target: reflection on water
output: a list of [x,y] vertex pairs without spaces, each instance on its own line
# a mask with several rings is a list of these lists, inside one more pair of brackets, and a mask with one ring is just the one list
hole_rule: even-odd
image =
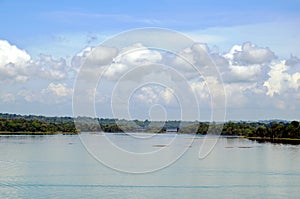
[[[173,164],[166,168],[155,172],[144,174],[132,174],[115,171],[103,165],[94,159],[85,149],[78,136],[60,135],[52,136],[0,136],[0,198],[205,198],[298,198],[300,183],[300,147],[291,145],[260,143],[238,138],[221,138],[212,152],[204,159],[199,159],[198,156],[203,137],[197,137],[188,148],[187,152]],[[141,151],[160,150],[168,145],[168,135],[158,135],[145,141],[144,146],[139,143],[139,139],[129,139],[124,136],[109,134],[110,139],[120,146],[132,151],[137,150]],[[187,146],[187,140],[192,137],[182,134],[177,144],[178,148]],[[135,164],[143,164],[143,162],[129,162],[133,168]],[[103,152],[110,153],[108,151],[103,148]]]

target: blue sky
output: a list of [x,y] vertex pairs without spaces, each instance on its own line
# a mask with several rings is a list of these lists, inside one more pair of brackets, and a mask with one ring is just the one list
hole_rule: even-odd
[[[46,48],[51,48],[51,42],[55,45],[61,45],[66,48],[63,50],[55,49],[64,52],[78,50],[89,38],[83,38],[92,35],[98,35],[109,36],[128,29],[145,27],[160,27],[174,29],[178,31],[189,32],[197,32],[216,35],[220,37],[225,37],[227,44],[223,47],[227,47],[235,42],[228,34],[236,34],[233,29],[248,26],[263,25],[265,26],[265,32],[259,32],[254,35],[250,33],[245,35],[241,33],[235,37],[236,40],[259,39],[254,37],[265,37],[271,34],[277,36],[276,38],[283,36],[287,37],[293,35],[282,35],[282,28],[296,29],[295,24],[299,22],[299,13],[300,5],[299,1],[291,1],[287,0],[277,1],[213,1],[209,0],[201,1],[178,1],[172,0],[155,2],[151,1],[126,1],[122,2],[113,0],[114,1],[88,1],[82,2],[62,1],[1,1],[0,21],[2,25],[0,37],[10,41],[22,48],[27,48],[34,53],[39,53],[39,46],[50,46]],[[223,33],[219,32],[219,28],[232,28],[233,31]],[[64,46],[63,42],[70,44]]]
[[[271,118],[296,119],[300,117],[297,109],[298,103],[298,80],[299,64],[297,63],[284,69],[280,69],[279,63],[286,62],[293,55],[295,61],[300,55],[300,48],[298,44],[300,40],[300,1],[290,0],[266,1],[262,0],[226,1],[207,0],[203,1],[190,0],[184,1],[173,0],[151,1],[95,1],[28,1],[0,0],[0,36],[2,56],[0,61],[0,75],[2,79],[0,90],[0,107],[3,112],[14,112],[23,114],[72,115],[71,101],[72,91],[76,70],[72,64],[73,58],[84,49],[98,45],[106,39],[120,32],[136,28],[151,27],[167,28],[181,32],[198,42],[206,43],[210,51],[217,51],[221,57],[226,57],[230,67],[223,71],[224,78],[240,75],[237,79],[241,80],[245,75],[241,71],[249,74],[255,70],[258,73],[253,76],[262,78],[254,81],[239,81],[234,83],[230,79],[226,84],[230,97],[236,93],[236,98],[249,100],[244,104],[236,107],[228,105],[228,119],[267,119]],[[252,50],[268,49],[276,55],[271,59],[266,59],[266,63],[247,65],[241,62],[236,65],[226,56],[235,45],[241,46],[249,41],[253,46]],[[263,108],[251,99],[259,99],[268,106]],[[4,56],[20,56],[20,59],[9,58],[5,61]],[[44,102],[48,97],[53,97],[54,101]],[[283,70],[278,75],[273,71]],[[266,86],[272,81],[272,86]],[[251,94],[254,88],[258,90]],[[236,52],[236,56],[243,53]],[[280,86],[275,82],[280,81]],[[291,83],[285,84],[286,80]],[[20,52],[25,51],[26,55]]]

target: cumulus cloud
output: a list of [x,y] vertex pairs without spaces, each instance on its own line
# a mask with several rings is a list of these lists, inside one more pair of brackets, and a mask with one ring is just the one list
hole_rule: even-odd
[[[131,46],[121,49],[120,53],[114,58],[112,63],[106,67],[106,68],[102,76],[111,80],[116,80],[120,78],[124,73],[128,72],[135,67],[141,67],[149,65],[149,64],[158,63],[162,60],[162,56],[160,52],[159,51],[150,49],[145,47],[142,44],[138,43]],[[139,74],[142,75],[144,74]]]
[[266,95],[272,97],[276,94],[283,94],[281,93],[289,89],[299,90],[298,89],[300,86],[300,73],[298,72],[291,74],[288,73],[288,71],[289,67],[286,65],[284,61],[279,62],[281,63],[273,64],[271,67],[271,71],[267,74],[269,75],[269,79],[264,82],[264,86],[267,87],[268,91],[267,91]]
[[199,43],[195,43],[190,47],[183,49],[178,55],[180,56],[175,58],[175,64],[177,61],[177,65],[182,65],[187,63],[183,60],[187,60],[190,63],[198,66],[199,67],[211,66],[215,64],[218,65],[226,66],[228,64],[226,60],[221,56],[217,53],[212,52],[207,45],[208,44]]
[[61,80],[67,77],[68,73],[69,67],[67,64],[65,59],[63,58],[55,58],[50,55],[47,55],[41,54],[37,60],[33,62],[33,66],[34,65],[36,70],[35,72],[36,76],[38,76],[42,78],[45,78],[49,80]]
[[54,58],[53,56],[49,55],[42,54],[38,57],[36,59],[32,59],[26,51],[22,50],[15,46],[4,40],[0,40],[0,73],[1,81],[14,82],[24,83],[31,79],[35,79],[39,78],[51,80],[61,80],[66,78],[70,69],[65,59],[63,58]]
[[27,102],[38,102],[44,104],[56,104],[68,101],[70,100],[73,93],[73,89],[68,87],[65,83],[58,83],[56,84],[52,82],[46,87],[38,91],[37,90],[25,89],[20,90],[20,91],[16,94]]
[[79,69],[82,65],[88,56],[89,56],[93,49],[92,47],[87,47],[85,48],[72,57],[71,61],[71,65],[72,69],[76,71],[77,72],[79,72]]
[[[207,44],[195,43],[188,47],[179,51],[177,55],[146,47],[140,43],[118,49],[114,47],[105,46],[95,47],[86,47],[69,60],[65,58],[59,58],[43,54],[33,58],[26,52],[4,40],[0,40],[0,83],[14,82],[14,89],[4,91],[0,93],[0,100],[2,104],[15,102],[21,98],[27,102],[36,102],[50,104],[55,104],[70,101],[74,90],[70,86],[82,65],[89,66],[79,72],[85,77],[82,84],[87,84],[93,78],[98,79],[100,75],[104,80],[99,83],[101,92],[96,91],[84,86],[82,94],[90,96],[89,100],[98,103],[107,104],[110,109],[111,93],[119,79],[124,77],[120,91],[116,90],[115,98],[120,98],[139,86],[150,82],[159,83],[169,88],[145,86],[134,93],[134,101],[148,105],[159,104],[176,107],[177,103],[176,93],[189,99],[191,92],[197,95],[202,107],[210,107],[212,98],[222,100],[223,87],[225,90],[229,107],[246,107],[254,103],[255,99],[275,108],[292,107],[286,103],[285,98],[293,99],[296,105],[299,101],[300,74],[299,67],[300,60],[296,55],[284,60],[278,60],[274,52],[270,49],[247,42],[241,45],[235,45],[227,52],[221,52],[211,49]],[[219,70],[224,81],[219,78]],[[185,82],[188,86],[182,86]]]
[[[196,43],[189,47],[179,52],[179,56],[166,54],[156,50],[146,48],[141,44],[137,44],[121,49],[110,50],[106,55],[111,59],[112,63],[108,63],[100,66],[104,69],[103,77],[110,81],[115,81],[135,67],[154,63],[152,67],[144,70],[134,69],[138,72],[128,76],[127,80],[141,79],[143,75],[148,81],[153,80],[162,82],[167,84],[173,81],[174,84],[179,84],[181,80],[174,78],[172,74],[165,69],[157,67],[155,63],[168,65],[176,70],[184,79],[190,85],[193,92],[197,93],[199,99],[208,103],[211,98],[222,100],[222,90],[224,87],[231,107],[237,106],[241,107],[252,101],[253,96],[261,97],[266,95],[271,97],[276,93],[284,92],[281,87],[297,90],[299,86],[298,84],[299,74],[291,71],[289,67],[277,74],[273,68],[278,62],[274,53],[269,48],[263,47],[259,47],[249,42],[242,45],[234,45],[229,52],[224,54],[210,50],[206,44]],[[136,95],[136,99],[149,104],[158,103],[169,104],[166,102],[172,102],[167,98],[171,96],[171,92],[165,91],[166,92],[158,91],[152,88],[145,88]],[[224,82],[218,77],[217,70],[212,70],[215,66],[221,71]],[[86,49],[76,58],[87,56],[90,50]],[[197,71],[191,64],[197,65]],[[293,63],[298,60],[293,56]],[[278,83],[278,78],[282,79]]]
[[173,106],[176,102],[174,92],[172,89],[160,87],[161,86],[144,86],[136,93],[135,93],[133,97],[137,100],[142,103],[146,103],[150,105],[160,104],[167,105],[171,105],[172,102]]
[[25,89],[20,90],[17,94],[17,95],[22,97],[26,102],[40,102],[42,101],[42,97],[33,91],[31,90]]
[[112,47],[104,46],[101,46],[94,48],[92,52],[89,55],[87,61],[86,59],[87,65],[87,66],[91,67],[95,67],[104,66],[110,64],[111,64],[111,60],[117,56],[119,49]]
[[228,67],[229,71],[225,73],[224,74],[223,76],[225,81],[228,82],[247,82],[258,81],[260,76],[261,76],[262,70],[262,66],[260,65],[254,64],[256,65],[245,66],[231,65]]
[[10,82],[22,83],[26,82],[29,78],[30,72],[30,68],[26,66],[12,63],[9,63],[1,67],[0,65],[0,72],[1,82],[5,81]]
[[225,84],[224,86],[226,94],[227,102],[227,106],[231,108],[238,108],[249,105],[254,102],[253,101],[252,96],[256,96],[256,97],[260,95],[264,95],[264,92],[257,83],[253,82],[255,83],[249,83],[229,84]]
[[268,63],[273,60],[277,58],[275,54],[269,48],[265,47],[259,47],[255,45],[250,42],[245,42],[241,47],[237,46],[235,46],[231,49],[230,53],[232,58],[233,63],[239,65],[244,65],[259,64]]
[[144,47],[141,43],[137,43],[133,45],[122,49],[119,55],[113,60],[116,62],[121,62],[128,65],[135,65],[133,66],[147,64],[152,63],[156,63],[162,60],[162,56],[160,52],[156,50],[151,49]]
[[87,86],[92,82],[97,81],[102,74],[105,70],[107,68],[112,64],[112,60],[118,55],[119,49],[112,47],[103,46],[99,46],[95,48],[87,48],[82,51],[72,58],[72,68],[76,71],[78,72],[80,81],[81,81],[81,84],[87,84]]
[[3,66],[10,63],[15,64],[22,64],[28,62],[30,59],[30,55],[24,50],[22,50],[18,48],[14,45],[11,45],[8,41],[2,40],[0,40],[0,66]]
[[267,75],[268,70],[269,66],[272,60],[276,59],[275,54],[268,48],[259,47],[249,42],[242,45],[235,45],[226,53],[223,56],[229,63],[228,67],[223,68],[223,75],[224,81],[231,83],[234,82],[257,82],[264,81],[264,79]]
[[285,61],[285,64],[288,66],[294,66],[300,64],[300,59],[296,56],[291,55],[290,58]]
[[169,64],[175,69],[182,74],[185,78],[189,80],[202,78],[203,76],[207,77],[208,76],[216,76],[216,77],[220,76],[219,70],[222,70],[228,66],[228,62],[221,54],[210,49],[207,44],[199,43],[195,43],[190,47],[186,48],[179,52],[178,55],[174,56],[173,60],[169,61],[168,65]]
[[192,82],[191,85],[191,89],[197,94],[199,99],[205,99],[205,100],[209,99],[209,90],[207,86],[207,83],[211,83],[211,85],[217,83],[217,80],[214,78],[208,78],[208,81]]
[[128,70],[129,66],[125,64],[121,63],[115,63],[111,65],[106,68],[104,72],[102,77],[108,78],[108,79],[113,80],[117,80],[121,77],[120,76],[124,74],[124,72]]
[[58,97],[65,97],[71,95],[72,95],[73,91],[73,89],[67,88],[66,84],[62,84],[60,83],[56,84],[54,83],[50,83],[47,88],[42,90],[41,93],[44,94],[52,94]]
[[8,41],[2,40],[0,40],[0,75],[1,79],[0,81],[5,81],[5,80],[13,82],[23,82],[27,81],[30,71],[29,73],[30,68],[28,64],[29,60],[31,59],[29,54],[25,51],[18,48],[14,45],[11,45]]
[[142,44],[138,43],[133,45],[125,47],[121,49],[113,48],[115,47],[100,46],[96,48],[86,48],[81,52],[76,54],[72,59],[72,68],[78,71],[79,67],[83,66],[80,72],[88,79],[89,79],[96,75],[97,76],[101,75],[101,77],[110,80],[118,80],[122,75],[130,70],[135,67],[141,67],[148,64],[157,63],[161,61],[163,57],[159,51],[151,49],[144,47]]

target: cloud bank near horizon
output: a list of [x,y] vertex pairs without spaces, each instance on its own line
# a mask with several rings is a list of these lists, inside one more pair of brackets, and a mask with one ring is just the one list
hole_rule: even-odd
[[[90,91],[91,98],[95,97],[96,105],[102,108],[103,117],[112,117],[110,111],[111,97],[108,91],[110,82],[118,81],[127,70],[147,64],[164,64],[180,71],[186,77],[191,89],[199,100],[204,119],[209,119],[211,90],[216,93],[224,87],[227,100],[227,119],[258,119],[271,118],[294,119],[300,117],[298,109],[300,102],[300,94],[299,90],[300,84],[300,59],[295,55],[285,59],[279,59],[275,52],[270,48],[256,45],[250,42],[235,45],[227,52],[221,52],[213,50],[204,43],[195,43],[191,46],[181,50],[179,54],[185,57],[189,63],[200,66],[199,70],[205,75],[201,77],[177,57],[158,50],[147,48],[141,43],[119,49],[110,47],[97,49],[99,51],[94,58],[89,58],[96,63],[115,56],[114,63],[107,63],[106,68],[103,72],[103,78],[108,87],[104,89],[99,89],[95,92]],[[34,58],[25,50],[21,49],[5,40],[0,40],[0,81],[3,86],[0,90],[0,108],[5,112],[30,113],[52,115],[71,115],[73,84],[80,67],[95,48],[91,46],[85,48],[69,59],[55,57],[51,55],[42,54]],[[132,95],[131,103],[136,105],[140,110],[136,109],[134,117],[139,119],[147,117],[144,111],[143,107],[149,108],[157,103],[174,110],[179,107],[176,104],[176,96],[171,89],[160,87],[150,87],[144,86]],[[202,54],[208,54],[220,71],[222,80],[213,75],[207,66],[209,61]],[[175,78],[162,71],[152,69],[144,72],[149,72],[149,78]],[[124,54],[122,53],[138,46],[139,50]],[[94,72],[92,68],[86,79]]]

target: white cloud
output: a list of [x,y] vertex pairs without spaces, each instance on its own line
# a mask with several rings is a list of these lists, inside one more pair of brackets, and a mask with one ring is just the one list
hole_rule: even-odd
[[103,75],[103,77],[105,77],[111,80],[115,80],[119,79],[122,74],[123,76],[123,74],[127,69],[128,71],[129,66],[125,64],[119,63],[115,63],[107,67]]
[[[64,58],[59,58],[43,54],[33,59],[25,51],[0,39],[0,83],[14,82],[14,84],[1,92],[0,97],[2,104],[12,104],[21,100],[32,103],[37,102],[44,104],[59,104],[65,102],[70,103],[73,89],[69,86],[80,67],[85,61],[88,67],[81,72],[86,79],[81,84],[88,84],[92,78],[97,78],[102,74],[104,80],[99,83],[101,92],[90,89],[89,85],[83,88],[83,94],[87,95],[92,102],[100,103],[102,107],[108,107],[107,111],[111,108],[112,92],[116,83],[122,84],[121,89],[115,91],[115,98],[129,94],[140,85],[153,82],[173,89],[168,89],[158,86],[144,86],[133,94],[135,102],[146,107],[157,104],[176,109],[178,105],[176,94],[189,98],[193,91],[197,95],[201,108],[211,108],[211,105],[218,104],[223,100],[223,87],[226,93],[229,108],[245,108],[249,107],[260,108],[264,106],[280,110],[284,109],[295,110],[299,103],[300,95],[298,94],[300,83],[299,58],[292,55],[289,59],[280,61],[276,59],[275,53],[266,47],[260,47],[248,42],[241,45],[235,45],[226,53],[220,53],[209,48],[206,44],[196,43],[180,51],[181,58],[173,54],[145,47],[139,43],[120,49],[112,47],[87,47],[70,59]],[[225,83],[218,77],[216,66],[221,73]],[[121,82],[117,82],[124,74],[128,75]],[[198,70],[188,63],[196,64]]]
[[25,83],[31,79],[39,79],[46,80],[55,81],[65,79],[68,75],[70,68],[64,58],[55,58],[50,55],[41,54],[38,58],[32,59],[26,51],[22,50],[15,46],[10,44],[4,40],[0,40],[0,75],[1,79],[0,81]]
[[[141,44],[138,43],[131,46],[121,49],[120,53],[114,58],[112,63],[106,67],[106,68],[104,72],[103,77],[107,78],[111,80],[118,80],[124,73],[128,72],[135,67],[141,67],[149,65],[149,64],[158,63],[162,60],[162,56],[160,52],[156,50],[149,49],[145,47]],[[147,75],[147,73],[143,74],[139,74],[142,75]]]
[[[91,48],[86,48],[84,49],[80,52],[75,55],[72,59],[72,69],[79,73],[80,77],[80,80],[84,81],[86,83],[92,82],[100,77],[106,68],[112,64],[112,61],[118,54],[119,49],[113,47],[101,46],[97,46],[99,47]],[[114,74],[113,70],[112,73]]]
[[242,50],[242,46],[240,45],[236,45],[232,46],[228,53],[225,54],[224,57],[229,60],[232,61],[234,59],[234,55],[238,52],[241,52]]
[[276,55],[268,48],[259,47],[249,42],[245,42],[241,47],[241,49],[238,49],[235,45],[235,49],[233,53],[233,62],[234,64],[243,65],[260,64],[267,63],[273,60],[274,59],[276,59]]
[[220,72],[216,69],[222,69],[228,66],[228,61],[222,56],[219,53],[211,51],[207,44],[199,43],[195,43],[190,47],[186,48],[179,52],[178,56],[175,56],[173,61],[170,62],[170,65],[177,70],[187,79],[198,78],[202,76],[206,77],[207,76],[218,76]]
[[30,55],[25,51],[18,48],[14,45],[11,45],[8,41],[2,40],[0,40],[0,66],[3,66],[10,63],[13,64],[23,64],[29,61],[30,59]]
[[137,94],[136,95],[135,97],[139,100],[144,103],[153,104],[159,103],[158,102],[158,96],[155,92],[152,87],[143,87],[141,90],[141,92]]
[[66,84],[64,83],[58,83],[56,84],[51,82],[47,87],[42,89],[38,91],[36,90],[24,89],[20,90],[17,94],[18,96],[23,98],[26,102],[30,102],[30,103],[34,102],[38,102],[42,104],[58,104],[63,102],[70,101],[73,93],[73,89],[72,88],[68,88]]
[[23,97],[23,99],[27,102],[34,102],[38,101],[37,102],[41,101],[41,96],[37,94],[33,91],[32,90],[22,89],[24,90],[20,90],[17,94],[19,96]]
[[300,59],[296,56],[291,55],[290,58],[285,61],[285,64],[288,66],[292,66],[292,67],[297,65],[300,64]]
[[191,87],[194,93],[195,92],[198,96],[199,98],[203,100],[203,99],[208,100],[209,98],[209,91],[205,81],[200,81],[202,82],[195,82],[191,83]]
[[289,66],[285,65],[285,61],[282,61],[279,63],[271,65],[271,69],[269,73],[268,72],[269,78],[269,79],[264,82],[264,86],[267,87],[268,91],[266,94],[271,97],[273,97],[275,93],[276,94],[281,94],[289,89],[293,89],[297,91],[300,86],[300,73],[298,72],[291,74],[288,73]]
[[140,102],[141,103],[145,103],[149,105],[159,104],[166,105],[174,105],[176,102],[175,96],[173,90],[169,88],[165,88],[158,86],[143,86],[138,92],[134,94],[134,98]]
[[76,55],[72,57],[71,62],[72,69],[76,71],[77,72],[79,72],[79,70],[82,65],[88,56],[89,56],[93,49],[92,47],[87,47],[85,48],[81,51],[76,54]]
[[56,84],[54,83],[50,83],[46,89],[42,89],[41,93],[44,94],[51,94],[58,97],[65,97],[71,95],[72,95],[73,91],[73,89],[67,88],[66,84],[62,84],[60,83]]
[[262,71],[262,66],[260,65],[255,64],[255,65],[246,66],[230,65],[229,67],[229,71],[223,75],[225,81],[226,80],[228,82],[245,82],[249,81],[249,82],[253,81],[257,81],[261,75]]
[[33,62],[35,69],[35,74],[32,75],[37,76],[50,80],[61,80],[66,78],[68,74],[69,67],[67,64],[65,59],[61,58],[59,58],[57,59],[49,55],[47,55],[41,54],[37,60]]
[[170,104],[174,99],[174,93],[172,92],[175,92],[170,89],[166,89],[164,90],[160,93],[160,94],[165,102],[167,103],[165,104]]
[[[237,83],[233,84],[231,83],[229,84],[225,84],[224,87],[226,94],[227,102],[227,106],[230,108],[239,108],[244,107],[252,103],[253,103],[251,96],[257,96],[261,94],[263,94],[262,91],[257,88],[257,84],[255,83]],[[247,93],[251,92],[250,93],[250,94]]]
[[83,66],[81,72],[87,79],[91,79],[96,75],[102,74],[102,78],[106,78],[109,80],[117,80],[125,73],[129,71],[136,66],[140,67],[144,65],[160,62],[163,58],[160,52],[156,50],[151,49],[144,47],[142,44],[138,43],[133,45],[119,49],[112,47],[101,46],[96,48],[86,48],[81,52],[76,54],[72,59],[72,66],[77,72],[80,66]]
[[28,74],[30,69],[28,65],[28,63],[30,60],[30,55],[25,51],[20,49],[15,46],[10,44],[9,42],[4,40],[0,40],[0,73],[1,81],[20,82],[24,83],[23,82],[27,81],[29,74]]
[[268,48],[259,47],[249,42],[247,42],[242,45],[235,45],[230,49],[228,53],[224,54],[223,57],[227,60],[229,64],[227,68],[223,68],[223,80],[230,83],[235,82],[259,82],[264,81],[267,75],[268,67],[272,60],[276,58],[275,54]]
[[140,43],[137,43],[133,45],[128,47],[123,48],[120,53],[116,58],[114,61],[117,62],[122,62],[129,65],[140,65],[152,63],[156,63],[162,60],[162,56],[159,51],[147,48]]
[[203,43],[195,43],[190,47],[185,49],[178,54],[183,57],[189,62],[198,66],[204,66],[211,65],[211,60],[209,55],[210,55],[209,49],[207,45]]
[[217,76],[208,76],[206,77],[205,77],[204,81],[197,81],[193,82],[190,84],[193,91],[197,94],[200,101],[200,103],[204,103],[209,105],[210,106],[220,106],[224,103],[220,102],[225,100],[225,92],[223,83],[221,82]]
[[118,53],[118,49],[113,47],[101,46],[94,48],[93,50],[89,55],[87,60],[86,60],[89,67],[97,67],[104,66],[108,64],[111,64],[111,60],[115,57],[116,57]]

